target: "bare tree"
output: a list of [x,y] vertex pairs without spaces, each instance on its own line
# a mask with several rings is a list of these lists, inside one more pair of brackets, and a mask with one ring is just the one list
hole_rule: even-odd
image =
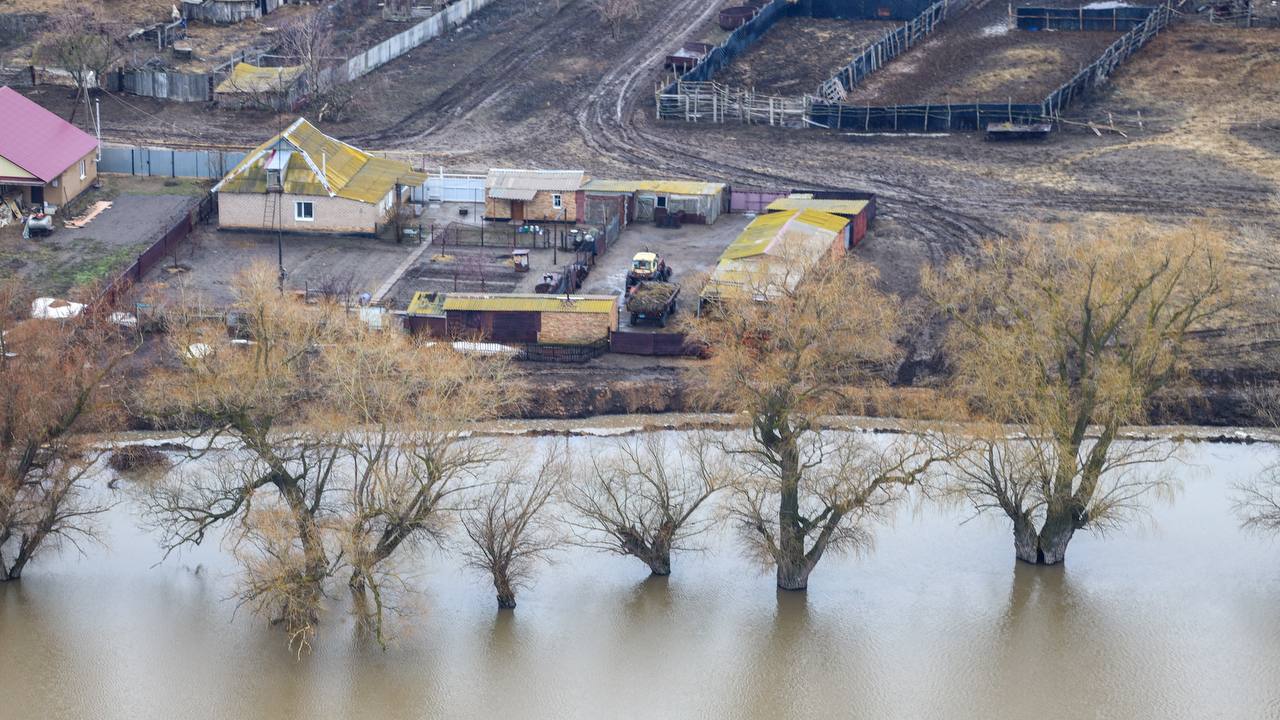
[[1072,536],[1079,529],[1108,527],[1136,508],[1144,492],[1164,486],[1162,475],[1140,471],[1168,455],[1154,446],[1121,441],[1121,427],[1146,420],[1149,402],[1157,392],[1187,380],[1187,361],[1196,353],[1192,333],[1224,314],[1243,285],[1242,273],[1228,262],[1226,239],[1220,230],[1203,223],[1168,230],[1136,221],[1100,227],[1048,227],[1018,239],[986,243],[973,258],[957,259],[940,272],[925,271],[924,290],[951,319],[947,345],[956,388],[980,417],[1004,426],[980,439],[956,466],[956,488],[980,510],[998,509],[1012,520],[1016,556],[1027,563],[1062,563]]
[[[734,285],[719,285],[716,297],[689,326],[691,336],[711,348],[711,358],[693,377],[703,402],[711,408],[744,413],[750,424],[750,434],[740,442],[727,442],[726,449],[743,461],[742,477],[735,482],[733,509],[756,557],[775,566],[779,589],[805,590],[811,572],[825,553],[850,547],[868,532],[865,525],[928,471],[936,459],[923,442],[909,435],[885,447],[873,446],[857,433],[821,433],[824,415],[859,411],[848,389],[876,384],[898,354],[894,339],[899,320],[898,301],[876,288],[876,273],[869,265],[825,256],[812,261],[783,248],[783,254],[769,259]],[[798,248],[802,238],[783,245]]]
[[124,53],[120,41],[121,29],[99,2],[84,3],[67,0],[61,9],[50,14],[50,26],[43,34],[35,49],[35,56],[38,61],[64,69],[69,73],[75,85],[77,94],[67,121],[73,121],[81,102],[88,108],[90,90],[98,87],[107,73],[118,64]]
[[492,579],[499,609],[512,609],[516,607],[516,591],[530,578],[533,568],[563,541],[543,512],[561,481],[565,470],[561,452],[552,449],[544,459],[531,478],[518,465],[510,465],[502,470],[497,480],[474,506],[464,511],[461,520],[470,544],[463,552],[469,566],[488,573]]
[[703,436],[692,437],[674,449],[658,434],[649,434],[640,439],[619,441],[611,451],[603,454],[592,453],[588,461],[579,464],[574,474],[579,479],[566,483],[565,502],[578,514],[578,519],[570,522],[579,544],[637,558],[648,566],[652,574],[662,576],[671,574],[671,551],[687,549],[690,539],[708,529],[710,520],[696,515],[706,501],[727,482],[728,468],[716,457],[709,441]]
[[401,584],[392,557],[403,546],[414,547],[421,541],[438,542],[455,510],[454,497],[486,483],[485,470],[503,456],[496,443],[471,436],[474,423],[518,408],[522,395],[513,379],[516,372],[509,358],[469,357],[442,343],[415,343],[407,334],[359,328],[349,341],[325,351],[319,362],[318,379],[335,424],[357,429],[346,432],[344,454],[350,461],[350,494],[343,497],[345,561],[351,568],[349,586],[369,609],[364,618],[380,642],[385,642],[382,622],[386,601],[383,588]]
[[113,383],[121,362],[137,347],[114,328],[101,308],[88,308],[80,315],[62,320],[26,319],[28,297],[12,282],[0,283],[0,581],[18,580],[27,566],[40,552],[65,541],[78,549],[82,541],[94,539],[93,517],[109,505],[89,492],[88,481],[106,450],[95,448],[83,434],[110,428],[119,411]]
[[641,5],[639,0],[588,0],[588,3],[608,26],[612,39],[617,39],[620,35],[623,24],[627,21],[640,17]]
[[[337,344],[345,327],[338,309],[326,306],[309,307],[280,296],[273,269],[260,263],[236,278],[234,309],[249,340],[247,346],[227,346],[224,323],[180,318],[171,324],[170,341],[179,362],[175,368],[154,373],[144,393],[144,401],[158,422],[190,433],[200,456],[216,443],[233,455],[209,477],[178,471],[150,490],[147,515],[162,531],[166,551],[202,542],[213,527],[232,519],[243,519],[256,504],[268,502],[282,511],[258,516],[263,522],[288,517],[287,527],[305,560],[305,571],[297,577],[303,589],[282,611],[290,637],[305,643],[314,632],[325,578],[332,572],[321,523],[331,509],[327,503],[339,450],[323,426],[324,414],[308,414],[318,349]],[[256,534],[274,537],[275,530],[261,530]],[[248,600],[260,596],[250,584]]]
[[314,109],[317,120],[338,119],[354,99],[354,86],[345,75],[334,32],[334,19],[329,12],[322,8],[298,18],[282,27],[279,37],[279,46],[283,54],[293,59],[302,69],[301,78],[308,105]]

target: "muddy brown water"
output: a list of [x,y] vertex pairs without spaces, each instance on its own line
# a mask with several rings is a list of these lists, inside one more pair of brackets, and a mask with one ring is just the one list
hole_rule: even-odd
[[709,537],[704,552],[679,556],[671,579],[653,580],[632,560],[576,549],[566,551],[521,594],[517,611],[499,614],[485,579],[461,568],[455,552],[428,552],[412,582],[423,589],[418,605],[394,625],[398,637],[386,653],[361,638],[339,609],[328,615],[314,650],[295,661],[280,634],[231,602],[230,564],[210,546],[162,563],[154,539],[139,529],[128,502],[102,518],[106,546],[46,557],[21,582],[0,586],[0,719],[55,718],[635,718],[1277,718],[1280,713],[1280,543],[1241,532],[1231,506],[1231,489],[1274,457],[1264,446],[1192,445],[1172,470],[1180,482],[1174,498],[1154,504],[1149,519],[1104,537],[1082,536],[1074,542],[1065,568],[1036,568],[1014,564],[1006,525],[935,505],[904,510],[864,556],[823,559],[806,594],[782,594],[735,550],[731,533]]

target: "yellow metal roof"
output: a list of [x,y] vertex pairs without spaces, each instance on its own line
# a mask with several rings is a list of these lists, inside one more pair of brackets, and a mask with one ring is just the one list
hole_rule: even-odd
[[585,185],[586,191],[611,192],[620,192],[627,193],[641,191],[679,195],[714,195],[723,191],[726,186],[722,183],[715,183],[699,181],[671,180],[592,180]]
[[794,210],[811,209],[839,215],[857,215],[864,211],[869,203],[865,200],[833,199],[813,199],[811,195],[793,195],[788,197],[776,199],[767,206],[766,211],[770,213],[788,210]]
[[707,284],[701,293],[703,297],[718,297],[739,296],[748,293],[767,299],[785,290],[794,289],[801,279],[801,274],[807,265],[816,262],[832,249],[849,222],[847,218],[815,210],[788,210],[758,216],[723,253]]
[[722,254],[721,259],[740,259],[766,253],[776,240],[789,233],[812,234],[820,231],[832,239],[849,224],[846,218],[828,213],[814,210],[790,210],[757,216]]
[[560,295],[530,294],[487,294],[451,293],[446,296],[442,305],[443,311],[481,311],[595,313],[614,313],[617,308],[617,297],[610,295],[594,295],[572,296],[568,299]]
[[304,119],[300,118],[286,130],[254,149],[213,189],[218,192],[239,193],[260,193],[266,190],[268,164],[283,164],[282,182],[284,193],[304,195],[330,195],[368,203],[378,203],[399,183],[403,185],[422,184],[427,175],[413,171],[407,163],[376,157],[324,134]]
[[249,93],[282,92],[291,86],[301,74],[303,70],[302,66],[279,67],[260,67],[242,62],[234,64],[232,71],[214,90],[218,93]]

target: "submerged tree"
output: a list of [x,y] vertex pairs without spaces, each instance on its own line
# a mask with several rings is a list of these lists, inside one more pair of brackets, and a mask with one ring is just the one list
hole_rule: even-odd
[[401,586],[392,558],[400,548],[424,541],[438,542],[457,509],[454,497],[486,483],[485,470],[503,457],[497,443],[472,436],[473,423],[517,408],[521,398],[512,362],[504,357],[489,358],[464,355],[441,343],[416,343],[404,333],[358,328],[350,340],[325,352],[320,361],[319,380],[333,418],[329,424],[347,427],[343,451],[350,465],[339,499],[343,515],[342,533],[345,561],[351,570],[348,584],[366,610],[363,618],[383,643],[383,613],[387,606],[386,586]]
[[417,343],[405,333],[368,327],[335,301],[309,305],[280,294],[271,267],[257,266],[236,279],[233,313],[238,340],[226,342],[224,324],[203,322],[195,311],[170,323],[176,367],[156,375],[145,396],[157,418],[178,428],[193,428],[197,458],[215,449],[218,457],[190,469],[180,469],[148,492],[149,517],[163,532],[163,545],[170,550],[201,542],[215,526],[228,525],[224,537],[244,569],[241,600],[283,622],[293,643],[303,647],[315,632],[321,603],[335,574],[345,573],[359,618],[384,645],[383,618],[391,603],[387,590],[403,588],[394,555],[425,540],[438,540],[456,506],[454,495],[487,482],[483,471],[501,457],[495,444],[471,436],[471,423],[511,409],[520,400],[510,360],[466,356],[443,344]]
[[236,278],[233,310],[241,340],[237,345],[226,344],[224,323],[179,316],[171,324],[170,338],[177,367],[153,373],[143,398],[159,423],[190,433],[199,457],[214,447],[227,454],[207,473],[177,471],[151,489],[147,502],[149,519],[164,532],[162,542],[167,551],[202,542],[211,529],[228,520],[242,521],[254,509],[272,509],[256,516],[260,522],[286,522],[280,529],[258,527],[249,534],[231,534],[232,542],[271,537],[270,548],[279,549],[278,533],[286,530],[302,560],[300,571],[281,574],[290,584],[247,582],[243,599],[262,607],[276,603],[290,636],[303,644],[314,634],[324,582],[332,570],[321,522],[333,512],[328,501],[340,448],[308,403],[316,389],[316,358],[323,348],[337,344],[344,330],[342,310],[327,306],[309,307],[279,295],[274,270],[260,263]]
[[13,282],[0,283],[0,581],[18,580],[29,563],[42,551],[65,541],[78,548],[81,541],[93,539],[93,516],[106,510],[108,505],[89,491],[88,478],[105,452],[85,440],[84,433],[110,428],[119,408],[112,383],[121,363],[137,345],[110,323],[104,310],[92,308],[66,319],[28,319],[28,299]]
[[826,257],[814,263],[786,255],[771,260],[737,285],[720,285],[718,295],[690,325],[691,335],[712,348],[712,357],[693,379],[709,407],[745,414],[751,427],[744,442],[729,441],[725,448],[741,461],[741,477],[735,480],[731,509],[757,557],[776,566],[778,588],[805,590],[811,572],[826,552],[849,548],[869,534],[866,525],[927,472],[936,458],[915,436],[903,436],[886,445],[871,443],[860,433],[822,431],[824,415],[860,411],[847,389],[876,385],[898,354],[894,339],[899,319],[898,300],[876,288],[876,270],[863,263]]
[[578,544],[634,557],[645,563],[654,575],[665,576],[671,574],[671,551],[686,549],[690,539],[709,528],[709,519],[696,517],[703,504],[727,482],[727,468],[713,454],[713,448],[705,438],[694,437],[674,448],[656,433],[619,442],[610,451],[600,454],[594,453],[574,470],[575,480],[566,483],[565,500],[578,516],[569,523],[574,528]]
[[998,509],[1012,520],[1016,556],[1027,563],[1052,564],[1062,562],[1075,531],[1116,522],[1147,491],[1162,484],[1160,476],[1141,472],[1143,467],[1166,456],[1151,445],[1121,441],[1120,432],[1124,425],[1146,421],[1149,403],[1157,393],[1187,379],[1187,359],[1195,352],[1192,333],[1227,310],[1242,278],[1228,260],[1224,233],[1203,223],[1169,230],[1134,221],[1101,228],[1051,227],[1012,241],[987,243],[973,258],[957,259],[939,272],[924,272],[924,290],[951,319],[947,348],[957,387],[976,414],[1004,428],[977,439],[956,465],[956,489],[980,510]]
[[546,559],[548,553],[562,543],[562,539],[544,511],[563,479],[565,468],[564,457],[553,448],[534,472],[530,473],[515,465],[506,466],[473,506],[462,512],[461,523],[470,542],[463,552],[469,566],[487,573],[492,578],[499,609],[516,608],[516,592],[530,577],[535,566]]

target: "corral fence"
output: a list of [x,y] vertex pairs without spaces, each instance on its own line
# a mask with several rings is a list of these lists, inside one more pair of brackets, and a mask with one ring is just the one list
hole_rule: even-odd
[[[1123,30],[1127,31],[1091,63],[1039,103],[989,102],[954,103],[949,102],[886,106],[854,105],[839,100],[858,82],[931,32],[965,0],[939,0],[911,21],[889,33],[859,54],[849,66],[823,84],[818,95],[787,97],[764,95],[709,80],[746,47],[729,41],[709,54],[701,63],[655,94],[657,118],[695,122],[759,124],[796,128],[813,127],[869,132],[938,132],[980,130],[992,123],[1029,123],[1060,119],[1062,111],[1072,102],[1104,84],[1117,67],[1177,17],[1171,6],[1098,8],[1089,10],[1042,8],[1020,8],[1017,23],[1026,30]],[[765,12],[777,4],[777,0],[742,28],[762,22],[743,38],[758,38],[784,11]]]
[[245,157],[245,151],[203,150],[180,150],[163,148],[104,145],[98,165],[99,172],[157,177],[211,179],[220,179]]
[[609,350],[614,353],[650,356],[688,356],[697,357],[705,354],[706,348],[700,344],[690,341],[684,333],[620,331],[612,332],[609,343]]
[[1015,25],[1017,29],[1029,31],[1050,30],[1073,31],[1129,31],[1144,21],[1151,12],[1151,7],[1122,6],[1103,8],[1060,8],[1020,7],[1015,9]]
[[1104,84],[1117,67],[1141,48],[1178,16],[1169,3],[1152,8],[1145,8],[1148,13],[1146,17],[1107,48],[1098,59],[1086,67],[1048,96],[1043,103],[1042,116],[1046,118],[1058,119],[1063,110],[1076,100],[1085,97]]

